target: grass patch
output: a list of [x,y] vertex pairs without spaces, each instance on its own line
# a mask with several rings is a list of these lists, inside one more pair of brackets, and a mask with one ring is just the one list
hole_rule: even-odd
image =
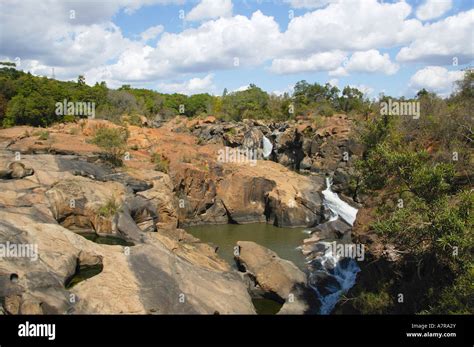
[[165,158],[165,157],[158,153],[153,153],[151,157],[151,162],[155,164],[155,170],[158,171],[166,173],[168,173],[169,169],[169,160]]
[[120,208],[120,204],[117,202],[115,198],[111,197],[105,202],[105,204],[98,208],[97,212],[100,216],[105,217],[109,217],[113,216],[118,212]]
[[50,135],[49,131],[43,130],[45,131],[40,131],[37,136],[38,136],[38,139],[44,141],[48,140]]
[[106,159],[115,166],[122,166],[123,164],[122,159],[125,153],[127,139],[129,135],[127,129],[117,128],[108,128],[104,127],[97,130],[94,137],[90,142],[100,147],[105,151],[106,155]]

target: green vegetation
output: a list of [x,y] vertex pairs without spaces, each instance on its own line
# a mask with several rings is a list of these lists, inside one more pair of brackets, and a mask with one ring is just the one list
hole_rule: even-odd
[[355,308],[359,310],[363,314],[381,314],[386,313],[389,308],[393,305],[393,300],[392,302],[391,295],[385,290],[383,289],[375,293],[371,292],[362,292],[359,296],[355,298],[353,304]]
[[98,208],[97,212],[100,216],[105,217],[111,217],[115,215],[119,210],[120,209],[120,205],[116,200],[114,197],[109,197],[111,198],[108,198],[104,205]]
[[[252,83],[246,90],[231,92],[225,90],[221,96],[198,94],[190,96],[176,93],[166,94],[125,85],[115,90],[109,89],[104,81],[89,87],[82,75],[75,81],[63,82],[18,71],[10,63],[0,63],[0,109],[0,124],[4,127],[19,125],[48,126],[57,122],[71,122],[77,120],[75,116],[56,114],[55,104],[64,100],[75,102],[94,102],[96,118],[102,118],[121,124],[124,115],[130,124],[141,125],[141,117],[166,119],[180,114],[189,117],[201,117],[212,115],[220,119],[238,121],[246,118],[281,120],[308,118],[317,123],[338,112],[349,114],[357,127],[357,141],[365,146],[364,154],[356,164],[356,174],[350,179],[350,190],[353,195],[365,196],[374,203],[375,220],[369,227],[387,243],[393,244],[401,256],[400,278],[383,277],[373,291],[364,291],[354,299],[354,307],[365,313],[474,313],[473,267],[474,241],[473,146],[472,111],[474,107],[474,72],[467,71],[464,79],[458,82],[456,93],[444,99],[425,90],[419,91],[415,98],[407,100],[403,98],[397,100],[381,95],[378,101],[369,101],[360,90],[347,86],[341,90],[329,84],[309,83],[303,80],[297,83],[292,94],[270,95]],[[121,166],[129,132],[122,128],[99,128],[91,142],[104,149],[107,161]],[[381,115],[381,103],[389,100],[419,102],[421,117]],[[168,172],[170,163],[162,154],[154,153],[151,159],[157,171]],[[100,215],[110,216],[120,207],[112,200],[98,210]],[[404,308],[394,301],[397,294],[409,292]],[[40,140],[47,140],[50,134],[46,130],[38,135]],[[201,164],[202,170],[210,170],[207,165]],[[230,129],[227,134],[232,136],[236,130]]]
[[[357,190],[367,194],[383,196],[382,203],[377,205],[377,219],[372,225],[372,229],[406,255],[405,260],[418,268],[406,267],[404,273],[417,272],[421,284],[412,284],[416,289],[410,304],[414,312],[425,313],[474,313],[474,290],[472,286],[474,259],[474,195],[472,189],[472,160],[473,140],[470,120],[474,98],[472,91],[473,72],[467,72],[456,93],[448,99],[443,100],[432,94],[421,91],[418,96],[422,112],[420,119],[401,116],[377,116],[361,124],[359,139],[365,144],[366,150],[363,158],[358,164]],[[391,283],[390,293],[400,293],[402,280]],[[358,300],[376,301],[374,297],[366,296]],[[422,276],[423,271],[431,274]],[[374,308],[374,313],[380,312]]]
[[49,139],[49,135],[50,135],[49,131],[45,131],[47,130],[43,131],[42,131],[38,133],[38,139],[44,141],[48,140]]
[[169,161],[159,153],[153,153],[151,157],[151,162],[155,164],[155,170],[166,173],[168,173],[169,165]]
[[119,166],[123,165],[122,159],[125,153],[127,141],[129,134],[125,129],[119,128],[114,128],[102,127],[97,130],[91,142],[92,143],[104,149],[106,155],[106,159],[114,165]]
[[336,112],[352,112],[363,113],[369,108],[370,104],[358,89],[347,87],[341,92],[338,88],[327,84],[323,86],[317,83],[311,84],[305,81],[297,82],[293,95],[286,94],[279,96],[267,93],[252,83],[246,90],[227,93],[226,89],[222,96],[213,96],[206,93],[189,96],[177,93],[167,94],[145,89],[133,88],[129,85],[124,85],[116,90],[109,89],[105,82],[97,83],[92,87],[87,85],[84,76],[79,76],[77,80],[65,82],[43,77],[39,77],[17,70],[9,63],[0,63],[0,126],[7,127],[18,125],[48,126],[58,122],[72,122],[87,115],[56,114],[56,103],[71,102],[89,102],[95,104],[95,117],[99,119],[107,119],[118,124],[122,124],[122,116],[128,116],[129,124],[141,125],[140,115],[153,119],[167,119],[177,115],[183,115],[187,117],[198,117],[212,115],[225,120],[240,120],[245,118],[285,120],[301,116],[330,116]]

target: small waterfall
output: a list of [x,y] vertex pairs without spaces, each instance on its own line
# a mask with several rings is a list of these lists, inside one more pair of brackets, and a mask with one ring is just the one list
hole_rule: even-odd
[[263,150],[263,154],[264,158],[268,158],[270,155],[272,151],[273,147],[272,143],[270,141],[267,137],[263,136],[262,140]]
[[[328,242],[321,242],[326,248],[323,255],[311,261],[310,265],[312,269],[309,276],[309,284],[315,291],[321,303],[320,314],[330,314],[342,295],[348,291],[355,283],[357,274],[360,270],[355,260],[350,258],[345,258],[333,253],[333,248]],[[321,286],[321,279],[324,283]]]
[[329,177],[326,177],[326,189],[322,193],[324,197],[324,203],[327,208],[329,208],[333,215],[334,221],[338,216],[350,225],[352,226],[354,224],[358,210],[340,199],[338,195],[331,190],[331,183]]
[[[321,302],[320,314],[330,314],[339,300],[340,296],[347,292],[356,283],[356,276],[360,269],[355,260],[351,258],[346,258],[342,256],[335,251],[335,243],[324,242],[322,241],[317,243],[322,250],[321,255],[313,259],[308,262],[311,269],[309,277],[309,284],[316,292]],[[331,190],[331,182],[328,176],[326,179],[326,188],[322,193],[324,198],[322,203],[330,210],[332,215],[329,221],[334,221],[340,218],[352,226],[355,221],[358,210],[340,199],[338,195]]]

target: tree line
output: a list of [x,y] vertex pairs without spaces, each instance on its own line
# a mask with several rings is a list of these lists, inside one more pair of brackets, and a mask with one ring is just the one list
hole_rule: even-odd
[[124,85],[117,89],[108,88],[105,82],[97,83],[92,86],[87,85],[83,76],[79,76],[77,81],[60,81],[45,77],[39,77],[16,69],[14,63],[0,62],[0,126],[6,127],[18,125],[48,126],[54,123],[74,121],[77,116],[66,114],[56,114],[54,105],[58,102],[94,102],[96,118],[107,119],[118,123],[123,115],[142,115],[150,119],[166,119],[178,115],[190,117],[212,115],[221,119],[238,121],[246,118],[284,120],[292,119],[298,116],[309,116],[314,115],[329,116],[337,112],[351,112],[364,113],[369,109],[370,103],[357,88],[346,87],[341,91],[336,87],[329,84],[323,85],[301,81],[296,84],[292,94],[286,93],[282,95],[269,94],[252,83],[246,90],[230,92],[225,89],[221,97],[206,93],[196,94],[189,96],[177,93],[169,94],[141,88],[133,88],[129,85]]

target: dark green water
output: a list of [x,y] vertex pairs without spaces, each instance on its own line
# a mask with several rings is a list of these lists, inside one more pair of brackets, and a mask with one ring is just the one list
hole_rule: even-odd
[[302,270],[306,270],[306,266],[305,259],[301,251],[297,247],[301,246],[303,241],[308,235],[303,232],[304,228],[280,228],[264,223],[252,224],[241,225],[233,224],[217,225],[195,226],[186,228],[187,231],[204,242],[211,243],[219,247],[218,254],[230,264],[235,265],[233,252],[237,241],[253,241],[276,252],[280,258],[290,260]]
[[73,277],[72,277],[67,281],[65,285],[66,289],[68,289],[81,282],[87,279],[99,274],[103,269],[103,265],[101,264],[97,264],[99,265],[87,266],[81,266],[76,272]]
[[257,314],[262,315],[273,315],[277,314],[280,310],[282,306],[283,305],[273,300],[265,298],[254,298],[253,297],[252,302],[255,308]]
[[111,236],[100,236],[95,233],[80,233],[82,236],[89,240],[99,244],[115,245],[128,246],[134,246],[134,243],[126,241],[120,238]]
[[[219,247],[218,254],[230,264],[235,267],[234,254],[234,247],[238,241],[253,241],[276,252],[280,258],[292,261],[297,266],[303,271],[307,270],[305,259],[301,251],[297,247],[301,246],[304,239],[308,237],[303,228],[280,228],[262,223],[260,224],[253,224],[239,225],[233,224],[200,226],[187,227],[187,231],[204,242],[210,243]],[[260,297],[251,299],[256,310],[257,314],[268,315],[272,315],[278,313],[283,304],[267,298]]]

